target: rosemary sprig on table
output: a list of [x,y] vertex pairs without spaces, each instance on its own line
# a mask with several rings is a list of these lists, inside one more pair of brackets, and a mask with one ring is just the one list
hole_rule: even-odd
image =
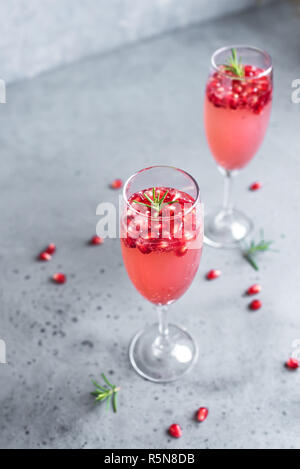
[[166,191],[164,195],[160,198],[156,194],[156,189],[154,186],[152,192],[153,201],[145,192],[144,195],[150,203],[150,204],[143,203],[143,202],[134,201],[132,202],[140,205],[145,206],[156,211],[157,213],[161,212],[164,205],[171,205],[178,202],[178,200],[174,200],[169,202],[164,202],[169,192],[168,190]]
[[101,374],[102,378],[106,384],[102,386],[100,385],[95,381],[91,381],[95,387],[95,391],[91,393],[95,398],[95,403],[103,402],[106,401],[107,408],[108,410],[111,400],[112,402],[112,406],[115,413],[117,412],[117,393],[121,390],[119,389],[121,388],[111,384],[107,378],[104,373]]
[[237,52],[236,49],[231,49],[231,56],[228,60],[228,62],[225,66],[226,70],[231,72],[238,77],[243,78],[245,75],[244,64],[243,66],[241,58],[238,58]]
[[244,257],[257,272],[259,269],[258,265],[255,259],[256,255],[261,252],[265,252],[270,250],[270,248],[273,243],[273,241],[266,241],[264,238],[264,234],[262,230],[261,235],[261,240],[257,243],[254,241],[251,242],[249,246],[244,249],[243,252]]

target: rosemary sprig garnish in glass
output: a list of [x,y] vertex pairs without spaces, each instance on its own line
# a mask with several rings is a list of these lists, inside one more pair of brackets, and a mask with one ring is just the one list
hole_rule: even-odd
[[164,202],[169,192],[168,190],[166,191],[164,195],[160,198],[156,194],[156,189],[154,186],[152,190],[152,195],[153,199],[151,199],[145,192],[144,194],[150,204],[142,203],[144,202],[133,201],[133,203],[148,207],[152,210],[156,211],[159,214],[161,212],[164,205],[171,205],[175,203],[178,203],[178,200],[174,200],[169,202]]
[[95,381],[91,381],[95,387],[95,391],[91,393],[95,398],[95,403],[103,402],[106,401],[107,411],[109,408],[110,403],[112,400],[112,406],[115,413],[117,412],[117,394],[120,390],[121,388],[111,384],[103,372],[101,375],[105,383],[106,384],[102,386],[100,385]]
[[264,234],[262,230],[261,233],[261,240],[257,243],[254,241],[251,242],[250,245],[243,250],[243,255],[244,257],[257,272],[259,269],[258,265],[255,259],[256,255],[261,252],[265,252],[270,250],[270,248],[273,243],[273,241],[266,241],[264,238]]
[[224,65],[226,70],[231,72],[238,77],[243,78],[244,78],[245,74],[245,70],[240,57],[239,59],[237,53],[236,49],[231,49],[231,56],[228,60],[228,64]]

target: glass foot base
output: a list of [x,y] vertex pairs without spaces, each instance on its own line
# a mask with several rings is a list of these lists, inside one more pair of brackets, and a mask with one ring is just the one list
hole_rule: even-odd
[[251,220],[245,215],[237,210],[233,209],[227,212],[220,208],[208,213],[205,217],[205,231],[204,242],[211,247],[220,248],[237,248],[240,242],[246,239],[252,231],[254,226]]
[[185,329],[179,327],[171,324],[168,326],[169,332],[168,338],[161,340],[158,336],[158,323],[139,332],[134,338],[130,346],[129,353],[130,361],[135,371],[144,378],[154,382],[163,383],[174,381],[180,378],[190,370],[197,360],[198,356],[198,348],[195,341]]

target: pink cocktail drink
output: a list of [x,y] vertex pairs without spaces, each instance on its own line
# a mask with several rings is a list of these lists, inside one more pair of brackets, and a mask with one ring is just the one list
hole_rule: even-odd
[[[170,304],[182,296],[190,286],[197,272],[201,258],[203,227],[197,224],[195,201],[190,195],[173,188],[160,187],[143,190],[131,196],[128,202],[128,207],[124,214],[121,224],[122,230],[122,237],[121,244],[124,263],[131,281],[140,293],[151,302],[157,305],[165,305]],[[153,210],[148,200],[153,200],[153,195],[158,200],[165,196],[161,210]]]
[[211,70],[206,87],[204,111],[204,118],[207,140],[213,156],[224,178],[224,194],[222,206],[210,210],[205,217],[205,240],[210,246],[218,248],[238,248],[241,242],[249,236],[254,227],[253,223],[250,218],[232,205],[231,200],[231,188],[233,177],[250,162],[255,155],[263,141],[269,123],[272,105],[273,85],[273,72],[272,59],[267,52],[251,46],[230,46],[221,48],[214,53],[211,60]]
[[140,294],[154,305],[158,315],[158,322],[141,330],[134,336],[129,349],[129,355],[132,366],[141,376],[155,382],[169,382],[178,379],[191,369],[198,357],[197,343],[187,330],[168,321],[168,306],[181,297],[189,288],[197,272],[201,258],[203,243],[203,214],[199,187],[194,178],[183,170],[174,167],[161,165],[149,167],[138,172],[129,178],[124,187],[120,224],[121,230],[121,246],[124,263],[130,279]]
[[270,118],[272,102],[272,75],[264,75],[264,69],[248,65],[243,66],[243,77],[236,77],[228,67],[222,65],[209,78],[206,90],[205,105],[205,124],[207,139],[213,155],[218,165],[228,171],[237,170],[246,166],[256,153],[264,138]]

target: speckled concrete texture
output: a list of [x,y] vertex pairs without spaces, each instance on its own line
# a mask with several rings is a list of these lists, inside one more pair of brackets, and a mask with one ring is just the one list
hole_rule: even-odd
[[1,0],[0,31],[1,37],[0,50],[1,78],[9,82],[32,77],[44,71],[79,59],[94,54],[104,52],[177,28],[185,27],[190,24],[260,5],[275,0],[41,0]]
[[[299,77],[299,43],[300,19],[291,5],[269,7],[201,25],[102,57],[90,59],[8,88],[7,104],[0,106],[1,136],[1,231],[0,338],[6,341],[8,365],[0,365],[0,448],[299,448],[299,396],[300,374],[288,372],[283,365],[293,350],[293,341],[300,338],[299,289],[299,126],[300,106],[291,102],[291,81]],[[221,45],[238,42],[262,46],[273,55],[275,70],[275,99],[271,125],[266,139],[256,158],[236,179],[235,196],[237,205],[254,219],[257,231],[264,227],[266,237],[274,240],[277,252],[263,255],[258,274],[247,264],[238,251],[220,251],[205,249],[199,273],[190,290],[170,309],[171,319],[193,331],[199,343],[200,359],[192,373],[176,384],[158,385],[144,381],[131,369],[127,355],[129,341],[138,329],[155,321],[154,309],[134,290],[123,267],[118,240],[108,240],[103,246],[91,247],[86,243],[94,233],[97,221],[96,208],[100,201],[117,201],[118,193],[109,190],[109,182],[118,177],[125,179],[138,169],[156,163],[171,164],[184,168],[198,179],[204,203],[209,207],[221,200],[222,182],[205,141],[202,112],[204,90],[211,53]],[[122,386],[118,415],[108,414],[102,406],[95,407],[90,396],[92,378],[98,378],[105,371],[113,382]],[[261,282],[263,309],[254,313],[246,309],[249,301],[243,293],[255,281]],[[51,240],[57,244],[58,250],[51,263],[43,264],[36,261],[36,255]],[[174,421],[183,426],[183,438],[171,441],[165,431]],[[194,413],[201,405],[210,408],[209,419],[200,426],[194,420]],[[67,285],[53,285],[49,279],[55,271],[64,271],[68,277]],[[222,269],[223,276],[215,282],[206,282],[205,273],[212,268]],[[248,191],[249,184],[256,180],[262,181],[263,189],[255,193]]]

